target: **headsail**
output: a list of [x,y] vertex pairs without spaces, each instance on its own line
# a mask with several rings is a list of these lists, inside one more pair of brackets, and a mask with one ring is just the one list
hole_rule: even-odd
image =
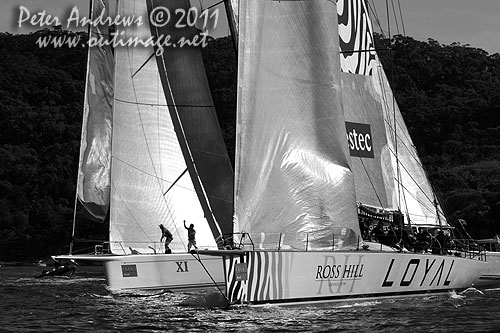
[[239,1],[239,54],[235,197],[235,214],[237,231],[249,233],[255,245],[264,248],[275,248],[281,239],[281,246],[297,249],[304,249],[307,242],[310,249],[331,248],[335,240],[336,247],[356,245],[359,232],[352,175],[348,163],[348,153],[345,137],[344,118],[340,102],[340,88],[336,9],[332,1],[250,1]]
[[356,190],[356,198],[361,204],[392,210],[399,210],[409,217],[411,223],[416,224],[438,225],[446,222],[442,213],[438,220],[434,204],[435,196],[407,129],[375,49],[373,38],[373,31],[365,0],[340,0],[337,7],[338,12],[342,74],[342,98],[346,121],[347,138],[349,144]]
[[[112,114],[114,82],[114,59],[112,47],[104,44],[90,47],[88,53],[87,71],[80,153],[77,189],[77,195],[84,208],[97,219],[103,220],[108,212],[110,189],[110,165],[112,122],[113,114]],[[106,18],[109,14],[109,5],[108,0],[92,0],[91,17],[99,16],[103,11]],[[107,25],[91,27],[88,38],[109,38],[110,30]]]
[[[163,224],[173,233],[174,239],[170,246],[173,251],[186,251],[187,235],[182,224],[184,220],[195,225],[198,246],[205,247],[223,246],[215,241],[223,233],[231,232],[232,222],[232,170],[222,139],[203,66],[200,50],[194,47],[164,47],[162,56],[156,56],[154,47],[129,46],[116,48],[116,73],[115,114],[113,128],[113,144],[110,237],[113,252],[129,252],[129,247],[144,253],[152,251],[148,247],[157,242],[156,248],[163,247],[158,243],[161,235],[158,225]],[[145,41],[149,38],[170,35],[172,44],[180,37],[189,38],[195,34],[195,30],[173,28],[177,20],[157,30],[155,26],[146,24],[121,27],[118,32],[123,39],[136,38]],[[189,9],[189,0],[139,1],[121,0],[116,13],[122,17],[140,16],[147,20],[153,10],[160,7],[167,8],[173,13],[180,8]]]

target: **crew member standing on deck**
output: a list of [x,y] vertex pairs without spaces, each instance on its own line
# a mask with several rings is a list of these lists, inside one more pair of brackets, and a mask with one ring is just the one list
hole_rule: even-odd
[[192,245],[195,249],[198,249],[196,245],[196,240],[195,238],[196,232],[193,224],[190,224],[189,228],[187,227],[186,226],[186,222],[184,219],[184,226],[186,230],[187,228],[188,234],[188,251],[189,253]]
[[168,254],[172,253],[171,248],[170,250],[169,246],[173,239],[173,237],[170,231],[161,224],[159,226],[162,232],[162,235],[160,241],[161,243],[165,237],[165,253]]

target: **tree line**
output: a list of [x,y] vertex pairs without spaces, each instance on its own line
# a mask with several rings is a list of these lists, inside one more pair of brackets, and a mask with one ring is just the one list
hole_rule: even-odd
[[[74,208],[84,94],[87,51],[85,43],[87,33],[45,29],[41,31],[24,35],[0,34],[0,168],[0,260],[20,260],[24,258],[41,258],[51,254],[66,253],[70,242]],[[441,200],[451,216],[467,221],[467,231],[475,238],[488,237],[500,232],[500,90],[500,54],[490,55],[483,50],[460,44],[442,45],[435,40],[417,41],[410,37],[396,36],[389,40],[376,36],[377,48],[391,50],[379,53],[402,113],[424,165]],[[230,156],[234,161],[237,64],[234,48],[230,37],[211,40],[203,52],[207,73],[220,123]],[[69,37],[81,35],[81,45],[74,48],[39,48],[35,43],[39,36],[65,34]],[[78,238],[103,239],[107,237],[107,224],[79,223]],[[76,219],[85,221],[90,219],[77,208]]]

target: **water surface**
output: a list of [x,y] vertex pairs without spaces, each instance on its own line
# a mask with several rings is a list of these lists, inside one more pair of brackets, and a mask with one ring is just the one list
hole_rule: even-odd
[[17,332],[43,332],[74,331],[115,332],[119,331],[146,332],[172,331],[179,332],[249,332],[253,331],[274,332],[439,332],[469,332],[500,331],[500,289],[480,291],[473,289],[458,294],[344,303],[333,303],[316,306],[299,306],[289,307],[267,306],[260,307],[238,306],[227,309],[181,305],[193,299],[193,295],[159,292],[111,294],[106,290],[104,273],[101,267],[78,267],[73,278],[34,278],[44,267],[0,267],[0,331]]

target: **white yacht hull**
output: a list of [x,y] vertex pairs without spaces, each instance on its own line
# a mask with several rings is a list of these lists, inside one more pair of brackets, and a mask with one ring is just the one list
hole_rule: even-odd
[[477,283],[477,287],[500,287],[500,252],[494,252],[486,251],[486,255],[487,267],[483,274],[479,277],[479,281]]
[[392,252],[373,252],[363,251],[329,252],[242,251],[241,253],[225,257],[225,270],[227,274],[227,291],[229,302],[236,303],[264,304],[268,303],[285,304],[327,302],[344,300],[402,296],[446,292],[454,290],[462,290],[473,286],[487,266],[484,261],[453,256]]
[[163,289],[174,291],[184,291],[209,289],[226,286],[223,271],[223,263],[221,258],[217,257],[184,253],[182,254],[155,254],[133,255],[64,255],[53,257],[57,259],[64,259],[102,262],[105,271],[108,289],[112,291]]

